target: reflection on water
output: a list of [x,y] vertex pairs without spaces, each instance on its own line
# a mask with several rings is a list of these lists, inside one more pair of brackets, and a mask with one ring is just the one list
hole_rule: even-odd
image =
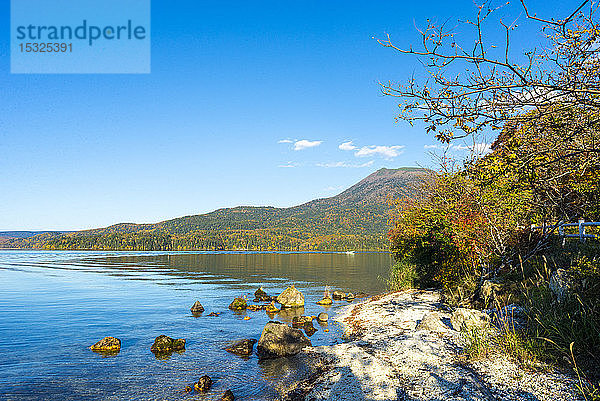
[[[381,276],[387,276],[391,258],[386,254],[322,254],[212,253],[110,252],[46,252],[2,251],[0,255],[0,351],[0,394],[10,399],[162,399],[179,398],[184,387],[207,373],[214,381],[214,387],[205,399],[212,399],[230,388],[239,400],[271,400],[293,379],[307,373],[307,361],[300,357],[261,362],[254,356],[243,360],[223,350],[231,341],[247,338],[258,339],[265,324],[272,319],[289,322],[299,314],[316,315],[325,311],[331,316],[347,302],[341,301],[328,308],[316,305],[326,285],[344,291],[377,293],[385,290]],[[305,294],[306,304],[303,311],[284,310],[273,316],[263,311],[234,313],[226,308],[234,297],[245,295],[250,301],[260,285],[271,295],[276,295],[292,283]],[[155,338],[161,334],[186,339],[186,351],[158,359],[149,350]],[[122,340],[121,352],[111,355],[93,353],[88,347],[105,336],[115,336]],[[318,330],[310,339],[315,346],[340,342],[340,334],[333,324],[326,333],[320,325],[315,325]],[[198,299],[206,310],[201,316],[193,317],[189,308]]]

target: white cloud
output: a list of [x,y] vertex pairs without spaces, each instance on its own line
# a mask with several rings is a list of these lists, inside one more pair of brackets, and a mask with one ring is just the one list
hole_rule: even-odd
[[287,162],[287,163],[283,165],[280,165],[277,167],[282,168],[292,168],[297,167],[296,163],[291,162]]
[[299,140],[294,143],[294,151],[298,151],[318,146],[323,142],[321,141],[320,141]]
[[489,143],[478,143],[474,145],[474,152],[478,154],[486,154],[490,152],[491,152],[491,144]]
[[330,168],[362,168],[371,166],[375,162],[371,161],[365,163],[359,164],[354,164],[341,161],[338,162],[320,163],[315,164],[319,167]]
[[284,140],[279,140],[278,143],[283,144],[289,143],[293,143],[293,141],[289,139],[282,139]]
[[402,153],[405,146],[401,145],[388,146],[374,145],[369,146],[365,146],[359,149],[355,154],[356,157],[365,157],[379,155],[385,158],[393,158],[398,156]]
[[472,151],[477,154],[482,155],[489,153],[491,150],[491,144],[483,142],[469,145],[444,145],[440,144],[428,145],[424,145],[424,149],[428,150],[432,149],[441,150],[445,150],[457,152]]
[[357,148],[353,143],[353,141],[346,141],[348,142],[344,142],[338,146],[340,150],[349,151],[354,150]]

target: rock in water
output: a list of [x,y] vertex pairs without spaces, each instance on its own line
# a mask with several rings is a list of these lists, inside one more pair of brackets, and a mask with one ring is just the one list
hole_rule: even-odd
[[155,339],[154,343],[151,347],[151,351],[155,353],[167,353],[171,352],[185,349],[185,345],[186,339],[174,339],[169,337],[165,335],[160,335]]
[[303,326],[305,332],[310,338],[315,332],[316,334],[317,329],[313,326],[312,319],[311,321],[305,322]]
[[200,378],[198,382],[194,384],[194,388],[197,392],[202,393],[204,393],[208,391],[212,385],[212,381],[210,377],[206,375],[205,375],[201,377]]
[[478,310],[463,308],[458,308],[451,314],[451,323],[454,330],[461,331],[484,330],[490,326],[490,317],[486,314]]
[[319,305],[331,305],[333,303],[332,299],[328,297],[325,297],[316,303]]
[[253,339],[245,339],[240,341],[236,342],[227,348],[226,347],[226,351],[241,356],[249,356],[252,354],[254,345],[257,341]]
[[304,298],[303,294],[299,291],[292,285],[282,292],[277,298],[277,302],[281,304],[283,308],[284,307],[303,307],[305,302],[304,303]]
[[348,302],[352,302],[355,298],[354,294],[350,293],[346,294],[346,297],[345,297]]
[[279,312],[279,310],[274,304],[274,302],[272,302],[268,305],[267,305],[265,309],[267,313],[275,313]]
[[423,317],[417,326],[415,330],[426,330],[434,332],[443,332],[448,330],[448,327],[443,323],[441,315],[437,312],[427,312]]
[[327,322],[329,317],[328,316],[326,313],[322,312],[323,313],[319,313],[319,315],[317,317],[317,321],[322,322]]
[[234,310],[245,310],[247,307],[247,301],[243,298],[237,297],[239,298],[235,298],[229,306],[229,309]]
[[297,354],[305,347],[312,345],[310,341],[300,330],[292,328],[285,324],[280,322],[271,321],[265,325],[262,333],[257,345],[257,353],[260,359],[265,359],[289,356]]
[[91,350],[97,352],[118,352],[121,347],[121,343],[120,339],[113,337],[105,337],[90,347]]
[[231,391],[232,390],[227,390],[222,396],[220,399],[220,401],[233,401],[236,399]]
[[340,300],[346,297],[346,294],[344,292],[335,290],[332,294],[332,298],[335,300]]
[[305,323],[310,322],[312,321],[312,317],[308,316],[294,316],[292,319],[292,326],[298,328],[304,326]]
[[199,314],[203,312],[204,312],[205,309],[204,308],[200,303],[199,301],[196,301],[190,309],[193,315],[194,314]]
[[271,296],[270,296],[264,291],[262,287],[261,287],[254,293],[255,297],[255,302],[267,302],[271,300]]

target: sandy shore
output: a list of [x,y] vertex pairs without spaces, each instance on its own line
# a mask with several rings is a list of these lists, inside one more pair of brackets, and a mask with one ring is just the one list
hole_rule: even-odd
[[[316,353],[329,362],[309,383],[304,383],[305,389],[301,397],[297,396],[291,399],[322,400],[516,400],[547,401],[580,400],[574,378],[557,372],[525,371],[502,355],[496,355],[489,359],[467,363],[461,355],[462,343],[460,334],[451,328],[450,315],[439,302],[439,294],[431,291],[407,291],[379,296],[348,307],[336,318],[344,327],[348,342],[332,346],[310,348],[307,352]],[[439,312],[444,324],[433,331],[416,329],[424,315],[434,311]]]

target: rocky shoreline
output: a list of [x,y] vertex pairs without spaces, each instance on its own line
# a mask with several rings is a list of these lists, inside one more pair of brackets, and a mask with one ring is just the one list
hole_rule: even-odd
[[471,400],[503,400],[552,401],[583,400],[576,388],[576,378],[563,373],[546,369],[523,369],[504,355],[498,354],[473,362],[467,361],[462,354],[464,341],[459,332],[453,328],[452,315],[440,302],[439,292],[410,290],[377,296],[357,304],[349,305],[334,319],[344,326],[344,336],[348,341],[337,345],[305,348],[304,352],[314,355],[315,363],[314,374],[290,390],[283,399],[312,401],[329,400]]

